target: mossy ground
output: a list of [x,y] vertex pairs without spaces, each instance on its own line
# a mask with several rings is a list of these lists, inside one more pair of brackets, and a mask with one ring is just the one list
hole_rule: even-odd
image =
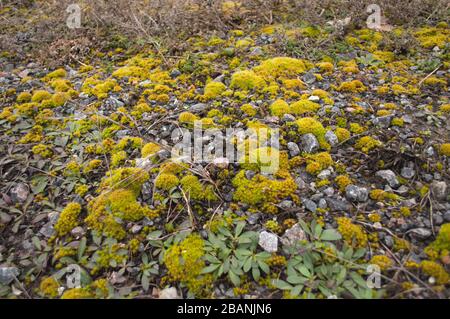
[[[355,263],[379,265],[387,279],[395,275],[395,280],[383,280],[383,297],[448,297],[449,278],[448,193],[435,182],[449,183],[450,156],[448,74],[449,62],[449,31],[446,25],[411,28],[395,32],[377,32],[366,29],[350,31],[331,48],[303,55],[293,40],[281,48],[277,41],[297,34],[320,41],[328,35],[328,29],[308,26],[300,28],[287,24],[246,31],[234,30],[220,36],[199,36],[191,38],[177,58],[166,58],[153,48],[131,55],[123,50],[113,50],[83,63],[32,72],[29,77],[18,77],[26,66],[19,66],[11,72],[1,90],[2,188],[0,232],[4,240],[0,245],[0,264],[6,263],[20,267],[20,279],[28,294],[52,298],[92,298],[133,297],[148,294],[150,285],[159,289],[172,285],[184,296],[216,298],[219,282],[237,294],[255,297],[293,297],[272,284],[273,279],[287,277],[287,267],[295,258],[280,248],[268,261],[269,272],[257,279],[255,273],[238,273],[239,284],[233,275],[217,277],[203,270],[215,263],[214,259],[205,257],[211,250],[204,237],[207,230],[215,234],[230,232],[236,222],[247,221],[245,231],[271,231],[281,236],[301,219],[306,223],[337,230],[342,236],[334,247],[326,246],[327,261],[335,261],[335,253],[347,246],[366,250]],[[262,146],[253,153],[245,153],[241,163],[177,163],[166,154],[171,145],[170,134],[177,130],[192,130],[195,121],[201,121],[205,127],[223,130],[228,127],[256,129],[259,142],[267,142],[260,132],[267,127],[270,136],[277,128],[280,132],[280,149]],[[56,274],[75,262],[89,275],[81,288],[68,289]],[[408,33],[418,41],[407,53],[395,47],[396,36]],[[350,185],[364,186],[368,192],[365,200],[349,203],[347,190]],[[302,137],[310,133],[317,139],[318,147],[312,154],[302,151]],[[396,173],[398,185],[388,184],[375,176],[376,171],[389,169]],[[265,172],[267,154],[277,154],[278,167]],[[420,240],[407,229],[429,229],[430,235]],[[2,296],[13,297],[13,289],[9,286],[0,288]],[[305,296],[326,297],[322,292],[311,288]],[[26,199],[17,195],[17,184],[25,185]],[[405,166],[416,171],[413,179],[404,172]],[[439,67],[431,75],[429,66],[438,61]],[[399,269],[407,264],[414,277]],[[235,147],[241,148],[251,142],[247,139]],[[419,257],[419,262],[409,260],[411,253]],[[297,153],[291,143],[301,146]],[[252,156],[257,162],[247,163]]]

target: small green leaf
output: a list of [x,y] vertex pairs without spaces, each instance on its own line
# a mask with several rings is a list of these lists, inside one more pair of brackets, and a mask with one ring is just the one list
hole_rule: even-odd
[[289,290],[293,288],[290,284],[285,281],[284,281],[280,279],[274,279],[272,282],[273,285],[277,288],[283,290]]
[[327,229],[323,231],[320,237],[321,240],[332,241],[339,240],[342,238],[341,234],[334,229]]

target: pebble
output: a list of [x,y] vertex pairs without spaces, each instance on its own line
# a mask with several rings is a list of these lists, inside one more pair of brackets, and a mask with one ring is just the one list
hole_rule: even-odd
[[287,145],[287,147],[292,158],[300,154],[300,150],[298,145],[297,144],[293,142],[289,142]]
[[446,199],[447,195],[447,186],[446,182],[442,181],[433,181],[433,183],[431,185],[431,189],[432,193],[436,199],[441,200],[442,200]]
[[22,183],[17,183],[11,190],[10,195],[12,200],[17,203],[21,203],[25,202],[28,197],[29,193],[29,188],[26,184]]
[[407,179],[412,179],[410,178],[414,177],[415,173],[414,169],[413,169],[409,167],[403,167],[400,174],[403,177]]
[[391,170],[381,170],[377,172],[376,171],[375,175],[385,180],[391,187],[395,188],[399,186],[400,184],[397,178],[395,173]]
[[303,203],[306,209],[314,213],[316,212],[317,208],[317,206],[315,202],[309,199],[305,199],[304,198]]
[[409,231],[409,233],[413,236],[418,239],[425,239],[429,238],[432,234],[431,230],[424,228],[416,228]]
[[363,187],[361,187],[354,185],[348,185],[345,190],[347,199],[348,199],[355,202],[366,202],[368,199],[368,195],[369,193],[367,189]]
[[295,224],[295,225],[290,228],[290,229],[286,230],[284,234],[281,238],[282,245],[289,246],[295,245],[298,241],[306,240],[307,239],[305,233],[299,224]]
[[352,208],[351,204],[346,201],[347,200],[343,200],[332,198],[326,198],[327,204],[331,211],[347,211],[351,209]]
[[203,112],[206,109],[207,105],[203,103],[198,103],[193,105],[192,105],[189,110],[192,112],[197,113]]
[[174,287],[167,287],[169,288],[165,288],[159,292],[159,299],[180,299],[180,296],[179,296],[176,288]]
[[302,143],[302,149],[306,152],[308,153],[312,153],[318,150],[319,148],[319,144],[316,137],[311,133],[309,133],[304,135],[303,135],[301,139]]
[[327,141],[331,146],[335,146],[339,143],[338,139],[336,135],[333,131],[330,130],[326,132],[325,137],[325,138]]
[[9,285],[19,274],[19,269],[16,267],[0,267],[0,284],[5,285]]
[[275,234],[267,232],[268,231],[262,231],[259,235],[259,245],[267,252],[272,253],[277,252],[278,248],[278,238]]

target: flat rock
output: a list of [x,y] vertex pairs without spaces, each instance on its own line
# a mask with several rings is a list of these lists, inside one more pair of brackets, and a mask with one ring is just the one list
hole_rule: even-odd
[[312,133],[308,133],[308,134],[303,135],[301,139],[302,144],[302,148],[305,152],[310,153],[312,153],[318,150],[319,148],[319,143],[317,139]]
[[305,232],[302,230],[300,225],[299,224],[295,224],[294,226],[287,230],[285,232],[281,239],[282,244],[286,246],[290,246],[294,245],[300,241],[305,240],[307,240]]
[[368,199],[368,195],[369,193],[367,189],[363,187],[361,187],[354,185],[348,185],[345,190],[347,199],[348,199],[354,202],[366,202]]
[[401,185],[400,184],[397,178],[395,173],[391,170],[381,170],[377,172],[376,171],[375,175],[381,178],[386,181],[389,185],[390,186],[394,188],[396,188]]
[[259,245],[267,252],[268,252],[272,253],[277,251],[278,247],[278,238],[275,234],[267,232],[268,231],[262,231],[259,235]]
[[19,274],[19,269],[16,267],[0,267],[0,284],[5,285],[9,285]]

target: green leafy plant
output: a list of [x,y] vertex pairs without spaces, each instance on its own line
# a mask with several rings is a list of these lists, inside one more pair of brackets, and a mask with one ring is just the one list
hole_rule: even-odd
[[309,237],[310,241],[303,241],[293,246],[285,247],[286,252],[292,256],[288,260],[285,275],[285,280],[279,279],[274,279],[272,283],[277,288],[288,291],[292,297],[316,298],[319,293],[327,298],[338,297],[372,298],[380,295],[383,292],[370,289],[360,273],[366,271],[366,263],[361,263],[361,259],[365,256],[366,250],[362,248],[355,250],[351,246],[343,245],[340,249],[331,242],[341,240],[341,235],[334,229],[324,229],[313,220],[309,227],[304,221],[299,222],[304,231]]
[[220,227],[217,235],[211,232],[208,235],[208,239],[205,245],[206,254],[205,258],[209,265],[203,269],[203,273],[212,273],[217,279],[223,275],[227,275],[229,279],[235,286],[239,286],[241,282],[241,276],[251,271],[252,275],[255,280],[259,279],[261,275],[261,271],[268,274],[270,270],[266,261],[271,255],[266,252],[257,252],[258,234],[252,231],[244,231],[246,223],[242,221],[239,221],[232,232],[228,228]]

